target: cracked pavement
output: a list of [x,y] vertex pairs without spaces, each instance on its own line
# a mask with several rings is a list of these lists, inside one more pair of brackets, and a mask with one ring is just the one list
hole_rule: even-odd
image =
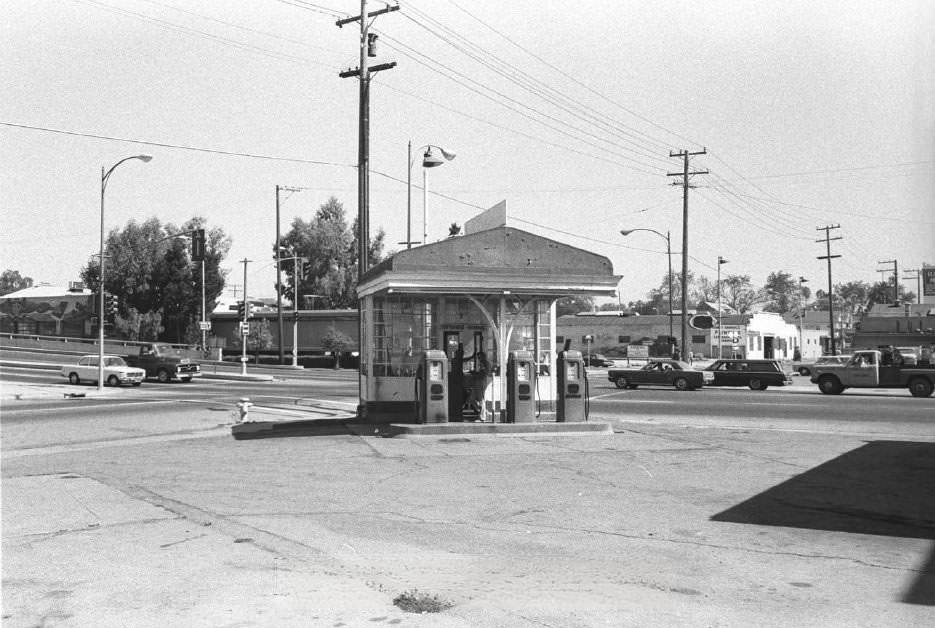
[[[935,524],[931,505],[935,500],[929,443],[896,450],[890,458],[854,436],[617,424],[612,436],[427,439],[389,439],[348,434],[236,441],[228,436],[168,440],[156,443],[111,443],[90,449],[5,457],[3,468],[3,626],[370,626],[573,627],[598,626],[919,626],[935,622],[935,597],[931,570]],[[392,606],[392,597],[414,588],[454,602],[443,614],[412,615]],[[893,491],[908,479],[917,484],[906,494]],[[884,485],[878,465],[896,474]],[[868,492],[889,494],[865,500]]]

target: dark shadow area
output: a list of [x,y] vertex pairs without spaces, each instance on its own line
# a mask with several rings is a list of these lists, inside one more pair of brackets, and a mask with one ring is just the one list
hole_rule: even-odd
[[345,419],[312,419],[304,420],[285,421],[280,423],[259,422],[235,424],[232,429],[232,434],[235,440],[249,440],[254,439],[341,435],[374,435],[372,426],[369,430],[369,434],[361,433],[359,424],[355,424]]
[[929,556],[920,573],[903,597],[903,602],[912,604],[927,605],[935,605],[935,545],[933,545]]
[[[712,517],[713,521],[789,527],[935,540],[935,443],[888,441],[872,441],[776,486]],[[933,571],[934,553],[908,592],[905,601],[918,604],[935,605],[935,585]]]

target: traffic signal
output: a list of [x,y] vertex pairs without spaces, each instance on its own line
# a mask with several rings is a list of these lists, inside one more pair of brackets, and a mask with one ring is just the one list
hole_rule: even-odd
[[237,306],[238,318],[243,319],[245,315],[245,302],[240,300],[237,304]]
[[112,320],[119,314],[119,301],[117,296],[112,294],[105,294],[105,316]]
[[203,261],[205,257],[205,229],[197,229],[192,232],[191,249],[191,256],[193,261]]
[[296,263],[297,264],[296,271],[299,279],[302,280],[308,279],[307,278],[311,269],[311,265],[310,261],[305,258],[297,258]]

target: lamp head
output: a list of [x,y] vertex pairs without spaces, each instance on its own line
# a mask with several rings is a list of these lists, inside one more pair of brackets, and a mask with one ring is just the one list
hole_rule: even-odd
[[621,235],[626,236],[632,233],[634,230],[630,229],[632,230],[620,230]]
[[[450,153],[439,147],[429,145],[425,153],[422,164],[424,168],[430,168],[442,165],[447,161],[453,160],[457,155],[453,153]],[[441,155],[439,155],[433,152],[432,148],[437,148]]]
[[143,154],[145,155],[139,155],[135,158],[139,159],[145,163],[147,163],[152,160],[152,156],[151,155],[147,155]]
[[728,263],[728,260],[725,259],[719,256],[718,258],[718,262],[719,264],[723,264]]

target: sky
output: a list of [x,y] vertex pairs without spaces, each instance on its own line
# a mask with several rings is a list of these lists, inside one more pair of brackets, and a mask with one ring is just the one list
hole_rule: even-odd
[[[904,286],[915,292],[917,283],[903,271],[935,263],[935,6],[930,0],[822,0],[659,2],[630,1],[416,0],[373,19],[372,30],[379,35],[376,63],[398,63],[372,78],[370,119],[371,229],[385,229],[387,252],[404,247],[408,212],[414,241],[422,236],[421,146],[436,145],[457,156],[428,173],[428,241],[446,238],[448,229],[505,199],[513,226],[606,256],[613,262],[622,303],[642,298],[665,281],[666,239],[647,230],[621,237],[620,229],[648,229],[671,234],[674,268],[681,269],[683,208],[677,151],[706,152],[692,157],[689,192],[688,255],[690,272],[715,279],[719,255],[727,260],[721,275],[748,275],[758,287],[776,270],[807,278],[812,289],[828,289],[823,226],[832,226],[833,282],[878,281],[896,259]],[[152,0],[5,0],[0,8],[0,267],[58,286],[74,280],[100,245],[100,171],[131,155],[152,154],[150,163],[132,160],[121,165],[108,180],[103,221],[107,231],[153,217],[177,224],[199,215],[231,236],[228,284],[246,285],[250,296],[274,296],[275,186],[297,188],[280,196],[283,234],[296,216],[308,221],[331,195],[339,198],[351,221],[357,214],[358,81],[338,74],[359,65],[359,25],[335,26],[337,18],[359,14],[359,0],[156,1]],[[408,142],[413,143],[412,202],[407,212]],[[386,5],[369,1],[370,12]]]

